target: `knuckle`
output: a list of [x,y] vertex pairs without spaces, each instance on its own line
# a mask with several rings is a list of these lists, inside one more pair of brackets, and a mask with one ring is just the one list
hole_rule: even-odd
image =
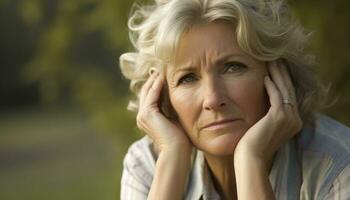
[[285,121],[285,114],[283,110],[279,109],[276,113],[274,119],[277,123],[281,123]]
[[141,121],[142,117],[141,111],[140,113],[139,111],[136,117],[136,121],[139,122]]
[[143,112],[140,113],[139,112],[136,118],[137,124],[141,126],[143,123],[144,125],[145,118]]
[[154,92],[155,90],[156,85],[154,84],[150,87],[150,91]]
[[138,128],[141,129],[142,129],[143,126],[142,125],[141,119],[137,117],[136,122]]
[[295,131],[298,132],[302,129],[303,125],[303,121],[299,118],[297,118],[294,126]]
[[153,112],[152,112],[148,109],[144,109],[140,111],[139,111],[136,117],[136,121],[138,125],[138,127],[143,127],[143,126],[148,124],[148,123],[151,118],[151,116]]
[[294,135],[296,134],[302,129],[303,125],[303,121],[298,117],[293,117],[295,118],[291,118],[288,123],[289,123],[289,129]]
[[138,120],[136,123],[138,128],[141,129],[142,129],[142,126],[140,122]]

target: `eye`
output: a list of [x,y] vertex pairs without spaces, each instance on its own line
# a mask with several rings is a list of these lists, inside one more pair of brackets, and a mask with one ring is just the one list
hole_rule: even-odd
[[234,73],[241,72],[247,68],[248,67],[244,64],[239,62],[228,62],[230,63],[226,63],[224,67],[224,73]]
[[178,81],[177,85],[188,84],[197,80],[197,78],[194,73],[190,73],[188,74],[187,74],[181,77]]

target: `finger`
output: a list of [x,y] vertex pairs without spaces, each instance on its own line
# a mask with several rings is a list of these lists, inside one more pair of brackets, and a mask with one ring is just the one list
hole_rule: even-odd
[[[293,113],[298,113],[296,97],[295,90],[286,64],[285,64],[280,60],[275,63],[279,65],[278,66],[279,70],[283,78],[284,84],[286,87],[286,94],[283,95],[283,97],[282,101],[285,101],[286,98],[288,102],[282,102],[285,106],[291,109],[292,109]],[[284,96],[285,95],[287,96]]]
[[278,89],[275,84],[271,79],[269,76],[265,76],[264,81],[265,86],[267,93],[269,97],[270,104],[272,108],[276,108],[277,109],[282,106],[281,97],[281,95]]
[[152,86],[149,90],[149,91],[145,99],[145,104],[148,105],[157,104],[161,93],[162,88],[164,84],[164,80],[165,80],[164,76],[160,76],[162,75],[158,76],[157,77]]
[[282,75],[280,67],[278,66],[276,61],[274,61],[269,63],[268,67],[272,80],[275,84],[275,85],[280,92],[282,98],[280,100],[283,98],[290,99],[288,89],[285,83],[284,77]]
[[279,65],[281,68],[281,72],[282,76],[285,81],[286,86],[288,90],[289,96],[290,97],[291,97],[294,102],[295,100],[295,88],[291,79],[291,78],[287,65],[280,61],[279,64]]
[[144,100],[149,91],[153,84],[153,83],[158,75],[158,74],[159,73],[156,72],[152,73],[148,79],[144,84],[142,87],[140,94],[140,103]]

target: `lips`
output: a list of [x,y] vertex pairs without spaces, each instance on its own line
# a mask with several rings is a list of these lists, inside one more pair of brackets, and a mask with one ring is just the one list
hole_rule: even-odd
[[216,128],[222,127],[228,125],[233,122],[239,120],[237,119],[225,119],[223,120],[219,120],[208,124],[202,127],[201,129],[208,129],[218,127]]

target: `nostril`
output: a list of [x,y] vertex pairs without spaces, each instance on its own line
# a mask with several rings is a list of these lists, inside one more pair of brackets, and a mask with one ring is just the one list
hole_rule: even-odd
[[221,109],[226,106],[226,103],[224,102],[220,103],[212,103],[208,104],[204,107],[206,111],[207,110],[214,110]]

